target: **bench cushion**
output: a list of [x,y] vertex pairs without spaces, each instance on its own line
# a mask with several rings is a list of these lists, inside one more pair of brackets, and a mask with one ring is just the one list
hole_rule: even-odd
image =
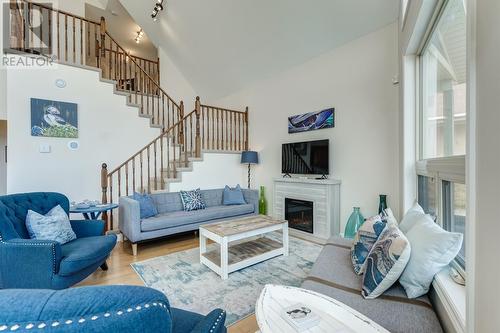
[[371,300],[364,299],[361,294],[362,276],[355,275],[350,257],[350,251],[352,240],[334,237],[329,240],[320,254],[309,275],[301,287],[318,292],[333,298],[349,306],[370,318],[391,332],[438,332],[443,332],[438,319],[427,296],[423,296],[413,300],[408,299],[404,290],[398,282],[378,298]]
[[184,225],[209,221],[223,218],[232,217],[253,213],[255,209],[254,205],[250,204],[244,204],[246,205],[224,206],[212,206],[202,210],[188,211],[177,211],[161,214],[151,218],[141,220],[141,231],[151,231],[169,228],[170,227],[176,227]]

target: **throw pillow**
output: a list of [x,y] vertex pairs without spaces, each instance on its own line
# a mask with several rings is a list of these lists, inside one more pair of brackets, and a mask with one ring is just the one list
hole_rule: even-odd
[[411,247],[409,242],[400,229],[396,225],[391,224],[384,230],[377,241],[372,248],[368,256],[364,270],[364,274],[362,286],[362,294],[365,299],[373,299],[381,295],[395,283],[401,275],[410,259]]
[[360,275],[363,271],[363,267],[370,251],[382,232],[386,227],[386,222],[382,220],[381,215],[377,215],[367,219],[361,226],[356,234],[354,238],[353,244],[351,248],[351,258],[353,265],[354,270],[356,274]]
[[391,208],[386,208],[381,215],[382,216],[382,220],[385,220],[389,226],[390,225],[393,224],[397,226],[398,224],[397,220],[394,215]]
[[140,212],[140,219],[143,219],[151,217],[158,215],[158,212],[151,195],[147,194],[146,193],[142,194],[135,192],[133,193],[132,199],[137,201],[139,202]]
[[204,202],[199,187],[198,189],[189,191],[180,191],[180,194],[183,206],[184,211],[192,211],[206,208],[206,206]]
[[417,222],[420,219],[425,215],[425,213],[422,207],[416,202],[415,201],[414,205],[410,208],[401,221],[399,225],[400,230],[404,232],[406,234]]
[[239,184],[234,188],[230,188],[230,187],[226,185],[224,189],[223,196],[223,205],[237,205],[246,204],[246,202],[244,199],[243,193]]
[[49,240],[56,241],[62,244],[69,242],[76,239],[76,235],[72,229],[68,216],[64,210],[59,204],[53,208],[45,215],[40,214],[29,209],[26,218],[26,225],[30,238],[41,240]]
[[408,232],[406,235],[412,247],[412,253],[408,264],[400,279],[400,283],[404,288],[409,298],[416,298],[427,293],[435,275],[449,264],[454,259],[461,249],[463,238],[463,234],[449,232],[444,230],[433,221],[431,217],[427,215],[423,215]]

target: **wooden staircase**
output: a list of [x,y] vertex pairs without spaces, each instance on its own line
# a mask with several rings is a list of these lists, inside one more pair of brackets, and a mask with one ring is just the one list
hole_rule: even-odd
[[[201,104],[200,98],[196,97],[192,111],[186,113],[183,101],[177,102],[166,93],[160,85],[159,59],[150,60],[131,55],[107,32],[105,18],[97,22],[43,5],[24,0],[10,1],[10,20],[11,24],[10,53],[20,53],[52,58],[59,63],[100,70],[102,79],[115,85],[115,92],[127,96],[127,104],[139,108],[139,116],[150,118],[150,126],[161,129],[161,134],[119,165],[108,171],[108,165],[104,162],[101,167],[101,181],[102,203],[117,202],[120,196],[129,195],[134,192],[151,192],[165,190],[168,183],[180,181],[182,172],[192,171],[192,161],[202,160],[202,152],[237,152],[248,149],[248,107],[244,110],[236,110]],[[113,228],[113,216],[102,215],[108,222],[108,230]],[[42,22],[37,28],[30,27],[33,21]]]

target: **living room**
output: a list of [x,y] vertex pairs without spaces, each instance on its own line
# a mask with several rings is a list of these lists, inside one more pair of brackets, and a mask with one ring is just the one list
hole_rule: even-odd
[[2,2],[0,90],[0,136],[5,155],[0,164],[0,331],[123,332],[497,332],[500,294],[495,288],[497,242],[496,206],[500,198],[499,158],[496,134],[500,129],[497,86],[500,82],[498,19],[500,4],[493,0],[445,0],[317,1],[308,6],[298,1],[258,2],[153,0],[146,2],[125,0],[19,1]]

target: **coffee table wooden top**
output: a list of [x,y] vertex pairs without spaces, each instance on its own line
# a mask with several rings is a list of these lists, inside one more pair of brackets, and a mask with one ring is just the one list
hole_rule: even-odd
[[241,218],[230,221],[224,221],[210,224],[206,224],[201,226],[200,227],[213,233],[221,237],[225,237],[250,231],[261,229],[267,227],[278,225],[282,224],[287,222],[284,220],[280,220],[264,215],[257,215],[248,217]]

